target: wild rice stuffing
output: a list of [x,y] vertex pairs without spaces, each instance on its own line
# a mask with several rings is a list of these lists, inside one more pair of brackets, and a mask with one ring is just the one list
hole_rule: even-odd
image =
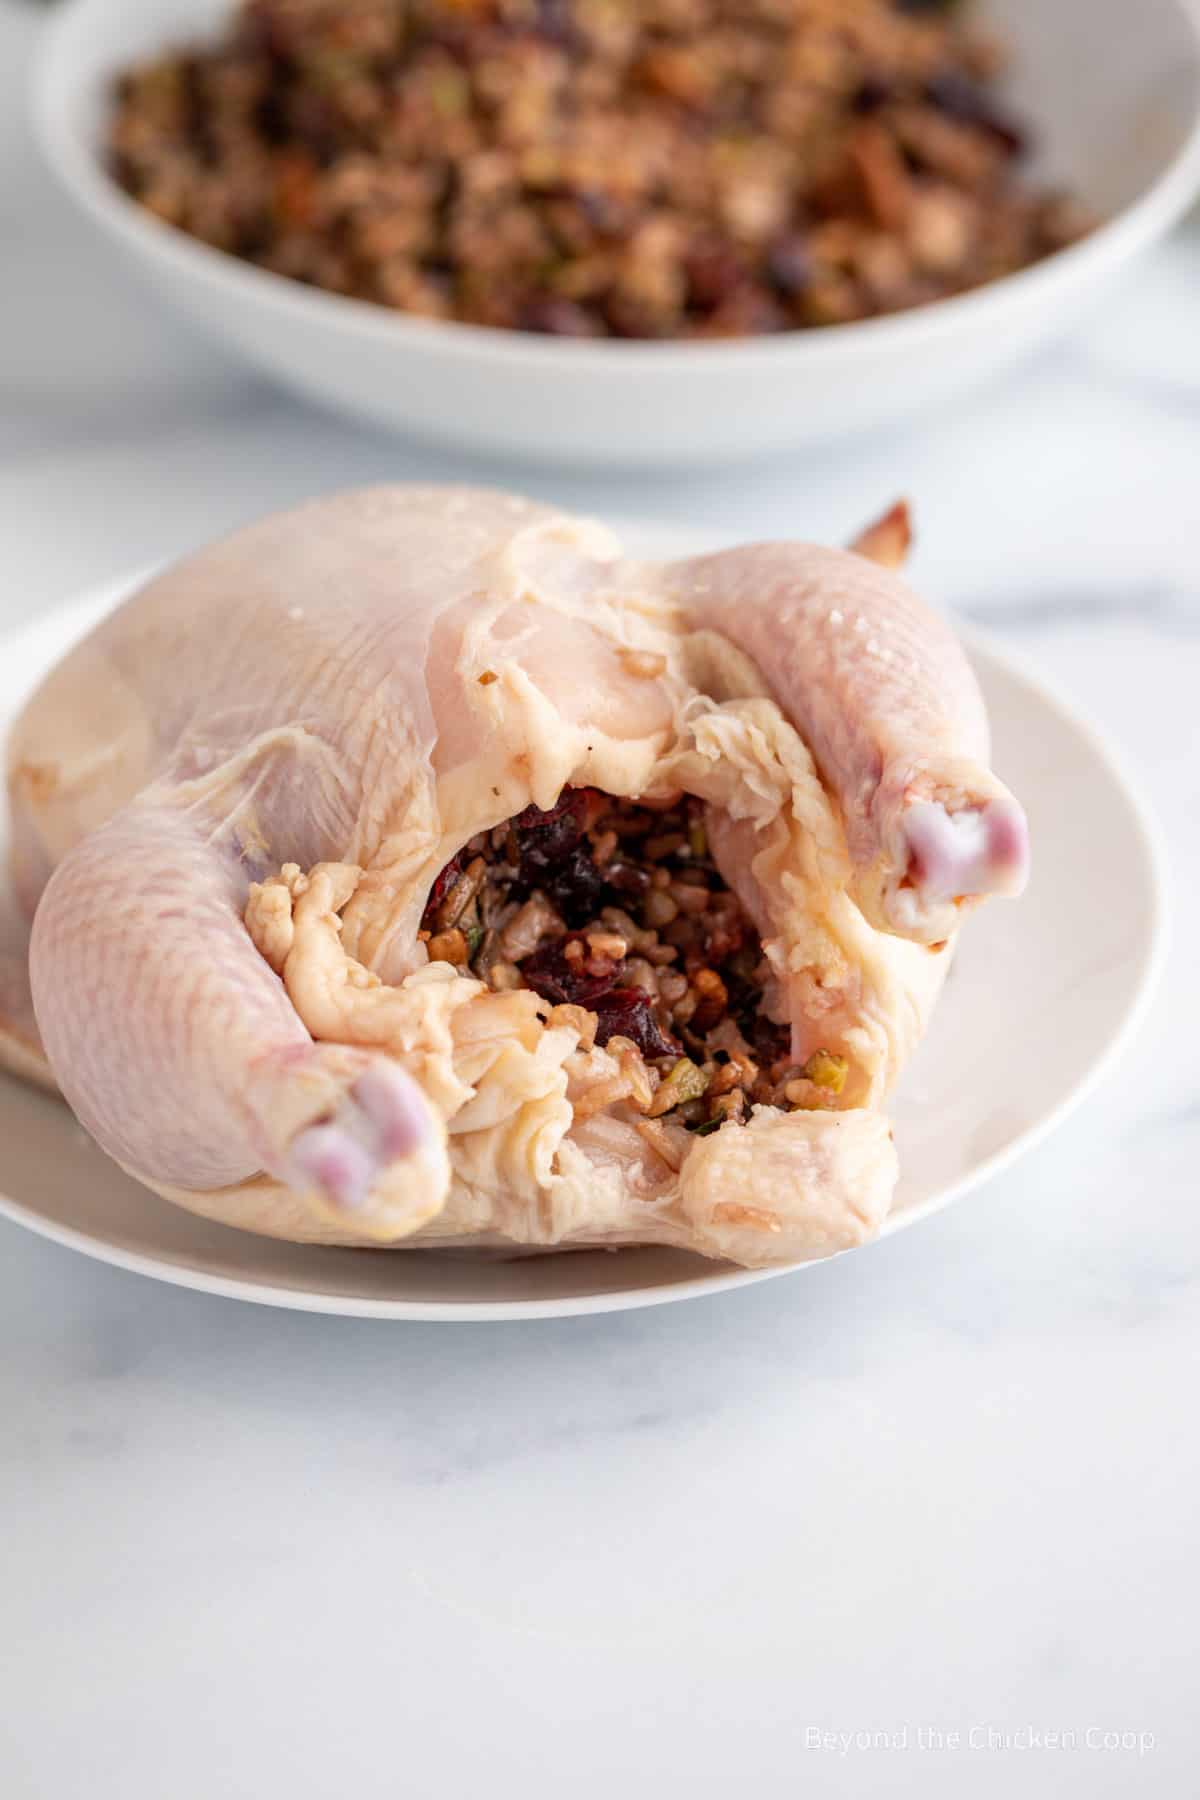
[[159,57],[120,79],[109,137],[110,164],[119,183],[147,210],[207,243],[296,280],[418,314],[565,336],[732,337],[850,321],[954,295],[1034,262],[1082,235],[1090,223],[1069,198],[1024,187],[1013,175],[1024,137],[989,87],[1004,59],[995,41],[956,18],[953,0],[353,0],[245,0],[219,43]]
[[550,811],[533,808],[471,840],[437,877],[420,931],[432,959],[445,961],[499,989],[531,987],[582,1032],[583,1042],[607,1046],[623,1067],[620,1093],[651,1121],[666,1115],[703,1134],[728,1119],[742,1121],[753,1103],[808,1110],[835,1104],[848,1072],[845,1057],[820,1048],[801,1066],[790,1062],[788,1027],[769,1020],[762,1005],[771,974],[758,935],[709,855],[701,802],[685,795],[662,807],[615,799],[591,789],[566,789]]

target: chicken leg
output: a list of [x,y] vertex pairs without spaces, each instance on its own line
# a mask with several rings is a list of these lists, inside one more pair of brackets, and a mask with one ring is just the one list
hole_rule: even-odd
[[1019,894],[1028,873],[1028,839],[1023,812],[988,768],[989,736],[983,702],[961,647],[949,627],[881,565],[854,554],[811,545],[765,543],[671,565],[668,582],[698,621],[721,633],[756,661],[779,703],[807,743],[829,788],[839,800],[854,873],[854,894],[870,924],[925,944],[951,938],[963,905],[991,894]]
[[176,808],[138,802],[81,841],[55,869],[37,907],[29,956],[33,998],[45,1048],[76,1116],[110,1155],[145,1178],[196,1189],[224,1188],[265,1169],[336,1217],[350,1218],[390,1235],[417,1227],[438,1210],[449,1180],[441,1132],[419,1088],[392,1059],[349,1046],[314,1045],[277,976],[254,948],[241,921],[248,883],[236,861]]

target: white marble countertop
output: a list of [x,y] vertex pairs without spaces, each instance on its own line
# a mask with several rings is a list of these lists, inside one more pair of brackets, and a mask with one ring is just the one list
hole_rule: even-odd
[[[1200,1762],[1196,1721],[1200,1154],[1196,1037],[1200,976],[1191,927],[1200,868],[1200,331],[1200,230],[1193,219],[1093,321],[1005,385],[916,431],[748,472],[659,483],[526,477],[526,485],[587,509],[707,523],[724,534],[791,532],[838,538],[901,490],[916,501],[919,583],[1037,659],[1121,744],[1166,823],[1178,921],[1170,971],[1135,1054],[1047,1144],[951,1211],[868,1252],[796,1278],[657,1312],[504,1327],[388,1326],[266,1311],[154,1285],[0,1225],[0,1791],[6,1800],[325,1800],[329,1796],[688,1794],[1193,1796]],[[329,486],[461,466],[328,419],[259,384],[163,317],[51,195],[25,139],[18,102],[40,15],[0,3],[0,630],[102,576],[189,545],[250,514]]]

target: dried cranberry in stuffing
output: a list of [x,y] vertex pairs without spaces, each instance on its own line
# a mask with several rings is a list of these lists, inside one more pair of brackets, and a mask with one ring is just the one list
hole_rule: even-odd
[[576,189],[574,196],[575,204],[586,221],[597,234],[604,236],[621,237],[627,234],[630,222],[628,204],[613,194],[599,189]]
[[465,851],[459,851],[444,867],[435,880],[423,913],[422,926],[428,928],[432,924],[437,910],[463,869],[465,860]]
[[812,283],[814,272],[813,262],[803,236],[798,233],[791,233],[772,244],[767,255],[767,274],[776,292],[789,298],[804,292]]
[[598,1019],[596,1042],[604,1046],[613,1035],[621,1035],[630,1039],[647,1058],[656,1058],[679,1054],[679,1045],[663,1033],[654,1014],[652,1003],[644,991],[637,988],[614,988],[591,1003]]
[[543,885],[543,878],[578,844],[584,833],[587,805],[587,790],[567,788],[552,808],[543,810],[531,805],[513,819],[512,826],[517,841],[521,880],[530,886]]
[[577,35],[571,0],[534,0],[534,28],[540,36],[552,43],[567,46],[576,41]]
[[650,873],[636,865],[613,860],[606,865],[603,872],[604,884],[618,894],[639,896],[647,892],[651,885]]
[[569,960],[565,952],[569,944],[585,945],[582,933],[572,933],[565,937],[545,944],[520,964],[521,974],[527,985],[552,1003],[579,1004],[590,1007],[614,987],[622,969],[622,964],[585,955],[576,961]]
[[852,100],[853,109],[858,113],[867,114],[875,112],[895,97],[895,85],[885,76],[874,73],[869,73],[863,77],[855,91]]
[[956,70],[944,70],[933,77],[926,86],[926,97],[945,116],[958,122],[987,131],[1010,156],[1019,154],[1025,149],[1025,135],[1022,129],[997,103],[991,94],[980,84]]
[[606,885],[604,874],[596,865],[586,847],[580,846],[572,850],[549,878],[542,883],[544,891],[563,916],[567,924],[572,926],[584,924],[593,916]]
[[512,822],[518,845],[520,882],[525,889],[540,888],[563,915],[569,925],[584,924],[593,914],[606,883],[582,839],[587,821],[589,794],[587,789],[566,789],[552,809],[527,808]]
[[718,305],[746,280],[747,272],[743,263],[728,245],[718,242],[700,242],[689,249],[685,261],[689,300],[694,306],[710,308]]

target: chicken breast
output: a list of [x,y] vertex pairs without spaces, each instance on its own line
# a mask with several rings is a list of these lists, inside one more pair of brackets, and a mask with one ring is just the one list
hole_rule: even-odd
[[[963,918],[987,893],[1019,890],[1028,854],[1021,810],[988,770],[984,706],[957,641],[893,574],[895,529],[862,543],[882,560],[800,544],[768,544],[665,565],[629,561],[602,528],[500,492],[396,486],[324,499],[244,529],[156,577],[52,672],[19,719],[7,752],[17,894],[32,923],[27,961],[10,947],[0,991],[0,1044],[18,1073],[50,1073],[87,1129],[130,1173],[189,1209],[253,1231],[313,1242],[521,1249],[662,1242],[750,1265],[829,1254],[873,1236],[889,1206],[896,1174],[885,1097],[925,1028]],[[693,1129],[654,1101],[670,1061],[646,1069],[628,1038],[596,1031],[596,1013],[441,954],[424,920],[446,870],[460,869],[465,846],[499,843],[531,806],[547,813],[577,789],[599,797],[594,807],[702,805],[706,856],[758,937],[763,998],[799,1072],[836,1065],[838,1083],[793,1107],[758,1103]],[[631,947],[617,933],[578,952],[624,958]]]

